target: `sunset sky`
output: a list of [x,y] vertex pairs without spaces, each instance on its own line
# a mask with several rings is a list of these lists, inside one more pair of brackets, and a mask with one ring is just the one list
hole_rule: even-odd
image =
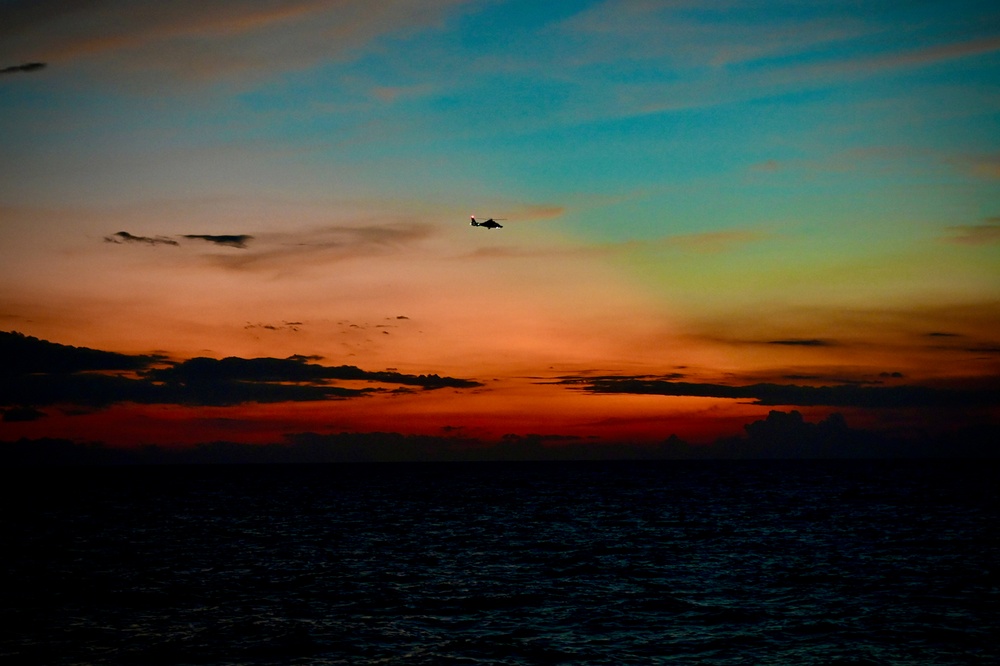
[[[1000,9],[996,2],[698,1],[549,2],[430,0],[52,1],[0,2],[0,222],[1,440],[50,437],[115,444],[278,443],[299,433],[388,432],[491,442],[513,435],[608,444],[661,442],[673,433],[694,444],[736,434],[772,410],[798,410],[813,422],[839,411],[853,427],[907,436],[971,424],[1000,425]],[[503,230],[472,228],[470,216],[502,218]]]

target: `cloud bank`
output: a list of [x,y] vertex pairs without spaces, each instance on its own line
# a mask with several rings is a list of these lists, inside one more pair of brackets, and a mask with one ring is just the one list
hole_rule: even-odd
[[853,407],[878,409],[935,407],[956,408],[988,406],[1000,406],[1000,388],[946,389],[918,385],[868,386],[854,383],[825,386],[808,386],[792,384],[759,383],[741,386],[707,383],[695,383],[642,378],[621,377],[617,378],[574,378],[564,379],[558,382],[598,394],[631,394],[721,398],[749,400],[758,405]]
[[[229,406],[247,403],[298,402],[356,398],[388,389],[385,384],[404,390],[466,389],[481,386],[477,381],[430,374],[413,375],[386,371],[369,372],[350,365],[326,366],[310,362],[314,357],[298,355],[287,358],[195,358],[176,363],[154,355],[128,355],[56,344],[13,332],[0,332],[0,406],[24,410],[53,405],[75,405],[97,408],[123,403]],[[368,382],[372,387],[341,386],[338,382]]]
[[950,435],[913,442],[893,439],[870,431],[853,429],[836,413],[817,423],[806,422],[799,412],[771,411],[767,417],[743,426],[747,436],[723,438],[709,444],[690,444],[672,435],[658,445],[601,444],[555,435],[506,435],[499,443],[452,436],[404,435],[396,432],[339,433],[325,434],[310,432],[288,434],[281,442],[260,445],[218,441],[181,448],[144,447],[136,449],[114,448],[101,444],[52,439],[0,442],[0,460],[9,466],[143,464],[299,464],[424,462],[609,461],[704,460],[751,460],[770,459],[793,460],[946,458],[957,459],[997,459],[1000,455],[995,429],[970,427]]

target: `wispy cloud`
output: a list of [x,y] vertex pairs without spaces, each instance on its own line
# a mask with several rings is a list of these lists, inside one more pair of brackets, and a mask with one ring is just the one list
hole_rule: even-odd
[[211,261],[224,268],[235,270],[259,270],[290,269],[317,262],[339,261],[363,257],[379,256],[402,251],[433,236],[435,232],[434,226],[424,223],[413,223],[338,225],[294,232],[275,232],[257,235],[254,247],[238,255],[212,256]]
[[862,12],[827,3],[785,12],[768,3],[731,1],[724,4],[697,2],[604,2],[580,13],[560,25],[561,33],[579,46],[565,66],[583,72],[627,65],[626,72],[642,71],[642,77],[624,76],[615,82],[602,79],[604,97],[617,103],[604,109],[622,116],[715,106],[738,100],[754,99],[790,90],[815,89],[879,75],[890,71],[929,66],[1000,52],[1000,37],[985,17],[958,16],[951,30],[929,28],[920,11],[873,9]]
[[333,58],[342,58],[380,36],[440,24],[446,11],[462,0],[432,0],[416,3],[400,0],[373,3],[362,0],[296,0],[276,4],[267,0],[222,0],[208,4],[187,0],[164,3],[153,0],[95,0],[83,3],[66,0],[27,4],[6,12],[0,28],[0,59],[22,52],[54,62],[97,61],[103,70],[117,73],[141,71],[159,73],[171,78],[210,80],[224,75],[257,76],[304,67]]
[[125,231],[120,231],[109,236],[103,237],[105,242],[116,244],[138,244],[179,246],[178,242],[168,237],[162,236],[151,237],[147,236],[137,236]]
[[961,225],[949,227],[950,235],[943,240],[954,243],[970,245],[980,245],[991,244],[1000,242],[1000,216],[995,216],[986,219],[978,225]]
[[241,250],[237,253],[216,253],[204,255],[206,261],[225,269],[246,271],[255,270],[290,270],[314,263],[384,255],[402,251],[435,235],[435,226],[426,223],[414,222],[408,223],[335,225],[289,232],[268,232],[257,234],[190,234],[175,236],[142,236],[123,231],[104,237],[104,242],[122,245],[161,245],[180,246],[182,241],[203,242],[213,246]]
[[194,239],[201,240],[218,245],[232,247],[242,249],[246,248],[249,241],[253,240],[253,236],[248,234],[226,235],[190,234],[182,237],[186,239]]
[[33,63],[28,63],[0,68],[0,75],[8,74],[32,72],[37,71],[46,67],[46,63],[38,62],[31,62]]
[[767,343],[773,345],[788,346],[822,347],[834,346],[831,342],[826,340],[810,338],[792,338],[788,339],[771,340]]
[[598,257],[640,251],[650,251],[655,252],[667,250],[705,254],[714,254],[734,251],[743,246],[772,239],[774,235],[768,232],[750,229],[731,229],[727,230],[672,235],[649,239],[636,239],[614,242],[590,244],[550,246],[492,246],[475,249],[469,256],[482,259],[494,259]]

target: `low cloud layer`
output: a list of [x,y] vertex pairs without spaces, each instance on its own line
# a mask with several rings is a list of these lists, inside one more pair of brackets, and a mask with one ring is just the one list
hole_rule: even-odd
[[[314,357],[297,355],[287,358],[195,358],[177,363],[152,355],[126,355],[56,344],[16,333],[0,332],[0,405],[15,409],[30,410],[49,405],[75,405],[97,408],[123,403],[225,406],[254,402],[261,403],[293,402],[356,398],[387,389],[384,385],[426,390],[446,388],[463,389],[481,386],[480,382],[431,374],[413,375],[387,371],[369,372],[352,365],[325,366],[310,362]],[[337,382],[369,382],[372,387],[342,386]],[[37,412],[15,412],[9,419]]]
[[695,383],[642,378],[617,377],[589,379],[563,379],[560,383],[574,386],[590,392],[604,394],[632,394],[721,398],[749,400],[760,405],[854,407],[867,408],[974,407],[1000,404],[1000,388],[962,389],[944,389],[918,385],[870,386],[855,383],[826,386],[808,386],[792,384],[759,383],[741,386],[707,383]]
[[806,422],[799,412],[771,411],[766,418],[744,425],[745,436],[721,438],[710,444],[690,444],[673,435],[657,445],[607,444],[558,435],[529,434],[504,436],[500,441],[487,442],[459,436],[404,435],[396,432],[337,433],[327,434],[308,432],[286,434],[284,441],[267,444],[245,444],[222,441],[171,449],[149,446],[132,449],[54,439],[0,442],[0,459],[9,466],[28,465],[177,464],[246,464],[464,461],[615,461],[698,460],[743,460],[766,459],[798,460],[923,458],[994,459],[1000,457],[995,428],[970,427],[948,435],[916,441],[897,440],[870,431],[851,428],[839,414],[833,414],[817,423]]

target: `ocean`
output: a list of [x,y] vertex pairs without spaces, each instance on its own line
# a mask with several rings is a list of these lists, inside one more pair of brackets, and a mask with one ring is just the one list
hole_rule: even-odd
[[996,461],[698,461],[149,466],[5,470],[0,655],[5,663],[46,664],[637,664],[1000,664],[1000,497]]

